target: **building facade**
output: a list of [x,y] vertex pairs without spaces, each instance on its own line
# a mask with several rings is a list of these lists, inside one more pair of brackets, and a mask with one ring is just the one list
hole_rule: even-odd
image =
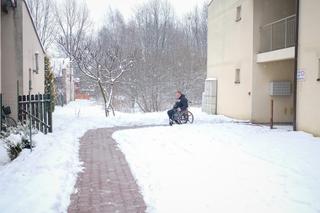
[[[222,114],[239,119],[249,120],[255,123],[270,123],[271,111],[271,99],[274,103],[274,121],[278,123],[292,123],[296,121],[298,129],[320,135],[320,98],[316,98],[320,91],[320,54],[320,32],[319,27],[314,26],[320,18],[320,13],[316,12],[320,7],[320,0],[309,0],[301,1],[297,10],[297,0],[213,0],[209,5],[208,28],[208,79],[216,79],[207,82],[206,88],[214,87],[214,94],[210,94],[212,100],[208,100],[208,91],[205,91],[203,98],[206,105],[203,111]],[[298,23],[300,25],[297,38],[297,11],[300,11]],[[298,57],[294,54],[298,46]],[[296,72],[296,58],[298,67]]]
[[320,60],[320,29],[319,25],[320,17],[320,0],[300,0],[300,13],[299,34],[298,69],[297,98],[297,129],[313,133],[320,136]]
[[30,12],[26,3],[24,0],[11,0],[9,1],[2,1],[1,20],[0,19],[1,27],[1,41],[0,46],[1,58],[0,85],[2,97],[2,105],[10,106],[12,111],[12,117],[17,119],[18,109],[18,95],[27,95],[29,92],[29,80],[31,80],[32,86],[31,94],[43,94],[45,77],[44,62],[45,52],[35,28]]
[[56,87],[58,103],[60,105],[68,104],[70,102],[75,100],[75,81],[74,76],[73,69],[70,62],[70,59],[66,58],[56,58],[52,59],[52,64],[53,70],[55,74],[56,80]]

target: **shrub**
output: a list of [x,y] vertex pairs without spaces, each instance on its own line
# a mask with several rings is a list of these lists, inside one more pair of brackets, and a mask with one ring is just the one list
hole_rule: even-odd
[[[2,131],[0,135],[0,138],[4,143],[8,153],[8,155],[11,160],[11,161],[17,158],[24,148],[25,149],[30,149],[31,145],[29,137],[29,125],[27,124],[18,124],[18,126],[16,127],[11,127],[6,129],[6,131]],[[33,129],[32,134],[36,134],[37,132],[38,131],[34,130]]]

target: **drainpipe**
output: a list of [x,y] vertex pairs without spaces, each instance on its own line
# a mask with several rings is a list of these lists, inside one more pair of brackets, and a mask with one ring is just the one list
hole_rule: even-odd
[[293,130],[296,131],[297,131],[297,82],[298,66],[299,48],[299,31],[300,13],[300,0],[296,0],[296,32],[295,51],[295,63],[294,67],[295,67],[294,73],[294,77],[293,96],[293,103],[294,112],[293,121]]

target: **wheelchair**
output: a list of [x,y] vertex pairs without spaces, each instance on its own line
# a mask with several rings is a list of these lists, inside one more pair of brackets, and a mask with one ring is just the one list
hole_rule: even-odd
[[184,110],[186,111],[176,112],[175,116],[175,120],[177,124],[185,124],[190,123],[191,125],[194,121],[194,115],[188,110]]

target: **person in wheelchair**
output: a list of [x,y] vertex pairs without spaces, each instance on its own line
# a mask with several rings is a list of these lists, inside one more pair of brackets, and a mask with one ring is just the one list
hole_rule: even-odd
[[188,107],[188,100],[184,94],[183,95],[181,91],[177,91],[176,93],[176,97],[177,101],[174,106],[173,109],[169,110],[167,113],[169,117],[169,125],[171,126],[175,123],[179,123],[179,120],[178,122],[177,118],[179,115],[179,113],[183,113],[183,112],[187,111]]

